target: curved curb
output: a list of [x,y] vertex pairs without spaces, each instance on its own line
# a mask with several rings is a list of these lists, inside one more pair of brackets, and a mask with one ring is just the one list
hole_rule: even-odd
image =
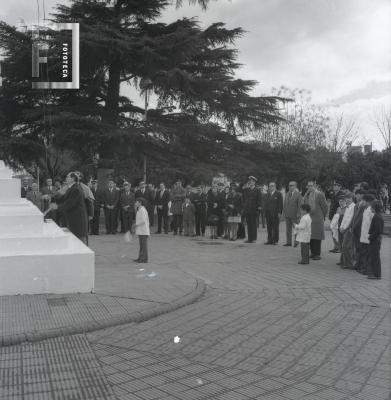
[[4,337],[0,339],[0,347],[16,345],[28,342],[36,342],[57,337],[78,334],[87,333],[106,328],[131,323],[138,323],[143,322],[164,314],[171,312],[195,302],[204,295],[206,288],[205,282],[195,277],[196,283],[195,289],[188,294],[168,304],[163,304],[153,308],[142,311],[137,311],[129,314],[125,314],[98,321],[86,321],[82,323],[73,324],[68,326],[50,329],[38,332],[27,332]]

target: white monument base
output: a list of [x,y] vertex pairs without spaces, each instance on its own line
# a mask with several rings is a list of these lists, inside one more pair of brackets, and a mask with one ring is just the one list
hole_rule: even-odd
[[[61,229],[51,220],[45,222],[42,213],[30,202],[24,199],[20,199],[20,181],[12,178],[12,173],[0,160],[0,296],[23,294],[41,294],[48,293],[59,294],[66,293],[91,292],[94,288],[95,268],[94,253],[81,241],[68,231]],[[3,196],[4,192],[3,187],[9,189],[6,196]]]
[[94,277],[95,273],[94,262],[94,253],[90,250],[79,240],[75,237],[70,235],[69,240],[71,245],[69,249],[65,250],[49,252],[30,251],[29,254],[16,254],[0,255],[0,296],[22,294],[39,294],[50,293],[59,294],[64,293],[91,292],[94,287]]

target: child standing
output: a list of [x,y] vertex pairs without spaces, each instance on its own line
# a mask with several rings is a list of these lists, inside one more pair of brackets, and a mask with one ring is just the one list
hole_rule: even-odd
[[183,217],[184,235],[187,236],[194,236],[195,216],[195,207],[192,203],[190,199],[190,198],[187,197],[183,206]]
[[310,216],[311,207],[307,204],[302,204],[301,206],[302,216],[300,220],[299,224],[294,224],[294,228],[296,236],[296,241],[300,242],[301,250],[301,261],[297,262],[300,264],[309,264],[309,255],[311,235],[311,226],[312,220]]
[[133,261],[140,263],[148,263],[148,238],[150,235],[150,231],[149,218],[148,213],[145,207],[146,202],[144,198],[138,198],[135,202],[135,206],[137,210],[135,224],[134,226],[136,235],[138,235],[139,241],[139,254],[138,258]]

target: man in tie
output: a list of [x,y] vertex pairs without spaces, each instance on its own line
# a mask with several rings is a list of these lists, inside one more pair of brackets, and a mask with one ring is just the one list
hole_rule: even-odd
[[124,232],[130,231],[133,223],[135,212],[135,195],[131,190],[131,186],[129,182],[124,182],[123,186],[123,190],[120,196],[120,206],[122,210],[123,222],[123,226]]
[[302,196],[297,188],[297,184],[294,180],[289,183],[289,189],[285,196],[283,210],[285,218],[286,226],[286,242],[284,246],[292,246],[292,230],[293,224],[298,224],[300,219],[301,213],[300,209],[302,202]]
[[280,219],[283,209],[283,201],[282,194],[276,190],[276,183],[272,181],[269,185],[269,191],[266,196],[265,203],[265,212],[267,229],[268,235],[268,241],[264,244],[275,245],[279,242],[279,225]]
[[108,183],[108,187],[103,194],[103,200],[105,216],[106,228],[106,234],[116,234],[117,232],[118,204],[119,206],[119,191],[115,187],[115,183],[111,178]]
[[170,196],[169,192],[166,188],[164,183],[160,183],[160,188],[155,197],[155,204],[157,208],[158,228],[156,233],[160,234],[162,231],[162,220],[163,222],[163,228],[165,233],[168,234],[168,204],[170,200]]

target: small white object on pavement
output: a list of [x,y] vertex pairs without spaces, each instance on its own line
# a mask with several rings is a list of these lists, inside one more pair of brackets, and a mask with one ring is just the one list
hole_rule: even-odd
[[132,238],[133,239],[130,231],[128,231],[124,234],[124,238],[125,242],[129,243],[132,242]]
[[180,342],[180,340],[181,340],[179,336],[175,336],[174,339],[174,343],[176,343],[176,344]]
[[156,273],[155,272],[152,272],[147,276],[151,278],[151,277],[155,277],[156,275]]

